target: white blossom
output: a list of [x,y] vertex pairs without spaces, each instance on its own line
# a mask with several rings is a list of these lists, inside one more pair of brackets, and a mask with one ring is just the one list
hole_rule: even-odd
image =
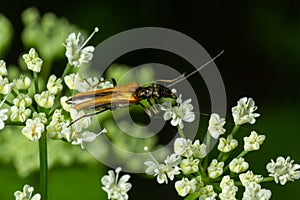
[[41,136],[41,135],[44,131],[44,125],[41,121],[40,118],[35,118],[34,120],[30,119],[27,119],[26,121],[26,125],[22,130],[22,134],[30,140],[33,141],[38,141]]
[[235,195],[236,197],[236,192],[238,191],[238,187],[234,185],[234,180],[229,178],[231,177],[229,176],[228,175],[223,177],[220,183],[220,188],[221,186],[222,191],[223,192],[219,193],[219,198],[222,200],[236,200]]
[[202,143],[201,145],[199,140],[195,140],[193,144],[192,143],[191,148],[193,155],[193,157],[198,158],[203,158],[207,155],[207,151],[206,144]]
[[192,141],[190,139],[180,138],[176,138],[175,142],[174,143],[174,151],[177,155],[185,157],[189,157],[192,156],[193,152],[191,147],[192,145]]
[[279,156],[276,160],[276,162],[275,163],[272,159],[270,163],[268,163],[266,167],[268,172],[270,173],[269,176],[274,177],[274,179],[276,183],[280,183],[282,185],[286,184],[287,181],[293,181],[300,178],[300,173],[299,168],[300,170],[300,165],[298,164],[293,164],[294,162],[289,156],[285,159],[286,158]]
[[15,79],[13,79],[13,82],[16,88],[16,89],[21,90],[26,90],[30,88],[31,84],[31,80],[28,76],[21,74],[19,78]]
[[244,191],[242,200],[269,200],[271,197],[271,191],[266,189],[261,189],[261,186],[259,184],[255,183],[250,183],[249,185],[245,187],[245,193]]
[[221,175],[222,175],[223,172],[224,162],[218,162],[217,159],[213,159],[211,163],[207,169],[209,177],[213,179],[217,178]]
[[21,94],[18,94],[16,98],[13,99],[13,104],[18,107],[24,106],[25,107],[29,107],[32,103],[32,101],[31,96],[30,98],[28,94],[24,94],[20,93]]
[[212,114],[211,114],[209,122],[208,130],[211,136],[216,139],[219,138],[220,135],[224,134],[226,130],[223,127],[226,122],[224,118],[221,118],[218,114],[214,113]]
[[85,149],[84,144],[85,143],[89,143],[95,140],[98,136],[102,135],[102,134],[107,132],[105,128],[98,133],[95,133],[90,131],[76,132],[77,131],[72,132],[69,138],[67,138],[69,142],[74,145],[78,145],[80,144],[82,149]]
[[257,106],[255,106],[255,103],[253,99],[251,98],[243,97],[245,98],[241,98],[238,102],[238,105],[232,108],[232,114],[236,125],[241,125],[245,123],[247,123],[254,124],[256,120],[255,118],[260,116],[261,115],[257,113],[253,113],[257,110]]
[[229,163],[229,167],[230,171],[234,172],[235,173],[241,173],[245,171],[249,168],[249,164],[243,159],[245,158],[235,158]]
[[260,146],[266,138],[266,136],[264,135],[259,135],[254,131],[252,131],[249,137],[244,137],[244,150],[247,151],[252,151],[259,150]]
[[217,195],[218,194],[214,192],[213,187],[212,185],[207,185],[204,187],[200,188],[200,193],[201,195],[199,196],[199,200],[216,200]]
[[[81,132],[83,128],[84,129],[88,128],[91,124],[91,117],[84,117],[83,116],[85,115],[84,111],[79,111],[79,113],[76,109],[72,109],[70,113],[71,117],[73,121],[76,120],[77,120],[79,121],[76,121],[78,122],[73,123],[72,127],[74,128],[76,132]],[[79,118],[82,118],[80,119],[81,120],[78,120]]]
[[51,92],[47,91],[44,91],[40,94],[36,94],[35,93],[34,98],[38,105],[44,108],[51,108],[54,104],[55,97]]
[[0,76],[6,76],[7,75],[7,71],[6,64],[4,60],[0,60]]
[[183,159],[180,164],[181,169],[182,169],[183,174],[190,174],[198,171],[199,169],[198,165],[200,161],[199,159],[193,159],[192,157],[188,157],[190,158]]
[[254,175],[252,171],[250,170],[246,171],[248,172],[239,175],[239,178],[242,183],[242,185],[246,187],[247,186],[251,183],[258,183],[256,184],[260,183],[260,181],[264,178],[260,175]]
[[65,102],[70,98],[68,97],[64,96],[60,98],[60,103],[63,109],[68,112],[71,112],[72,108],[72,105]]
[[66,52],[65,54],[68,59],[69,64],[77,68],[83,63],[88,63],[93,57],[93,53],[95,48],[92,46],[90,46],[84,47],[89,40],[93,35],[95,33],[99,30],[96,27],[94,31],[91,35],[85,42],[84,37],[81,33],[77,33],[77,37],[75,33],[73,33],[69,34],[64,45],[66,48]]
[[21,191],[17,191],[14,193],[15,199],[16,200],[39,200],[41,199],[41,195],[39,194],[35,194],[33,197],[32,194],[34,190],[34,188],[26,184],[27,185],[24,185],[22,193]]
[[55,75],[51,75],[48,80],[47,84],[47,88],[50,93],[54,95],[56,95],[60,92],[62,91],[63,87],[61,78],[57,78]]
[[27,118],[31,115],[31,111],[28,107],[26,110],[25,106],[21,105],[20,107],[16,106],[12,106],[11,109],[11,113],[10,117],[11,121],[16,122],[25,122]]
[[6,77],[2,77],[0,74],[0,93],[6,95],[10,93],[12,88],[14,85],[13,83],[9,83],[8,79]]
[[196,179],[192,178],[194,179],[189,180],[189,179],[185,177],[180,180],[175,182],[175,188],[179,195],[183,197],[184,197],[188,194],[190,194],[196,191],[196,183],[197,185]]
[[237,147],[238,146],[238,142],[235,138],[234,140],[231,134],[229,135],[228,135],[226,139],[224,138],[220,138],[219,141],[218,147],[217,147],[219,151],[226,153],[230,152],[231,151]]
[[129,178],[130,180],[130,175],[127,174],[122,176],[119,179],[119,175],[121,170],[120,168],[117,168],[115,171],[111,170],[108,171],[108,175],[103,176],[101,180],[101,182],[103,185],[102,189],[108,194],[108,199],[127,200],[129,197],[127,193],[131,188],[132,187],[131,183],[128,183]]
[[24,54],[23,57],[24,60],[27,65],[28,69],[38,73],[40,72],[42,67],[43,61],[41,58],[39,58],[38,54],[34,48],[32,48],[29,50],[29,54]]
[[8,109],[1,109],[0,112],[0,130],[2,130],[5,126],[4,120],[5,122],[8,118],[8,117],[6,113],[8,112]]
[[177,125],[182,129],[184,126],[183,121],[190,122],[194,121],[195,117],[195,114],[192,112],[193,108],[192,104],[190,104],[191,100],[192,99],[188,99],[182,102],[181,95],[178,95],[180,96],[176,99],[177,105],[173,107],[172,108],[171,102],[164,102],[161,107],[161,110],[165,111],[164,116],[164,120],[170,120],[171,118],[171,125],[173,126],[177,126]]

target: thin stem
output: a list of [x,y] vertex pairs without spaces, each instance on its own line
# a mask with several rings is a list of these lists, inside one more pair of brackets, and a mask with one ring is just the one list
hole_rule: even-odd
[[183,131],[179,126],[178,124],[177,127],[179,134],[182,138],[185,138],[185,135]]
[[64,83],[64,78],[68,73],[69,75],[70,70],[71,72],[72,66],[68,63],[61,77],[61,78],[63,81]]
[[235,126],[232,131],[231,134],[233,136],[234,138],[234,136],[237,132],[240,126],[241,125],[235,125]]
[[274,177],[267,177],[263,178],[260,182],[267,182],[274,181]]
[[33,72],[34,77],[34,81],[35,91],[36,94],[39,93],[38,79],[38,73],[37,72]]
[[46,132],[44,132],[39,140],[39,148],[40,166],[40,185],[41,195],[43,199],[43,200],[47,200],[47,185],[48,175],[47,158],[47,137]]

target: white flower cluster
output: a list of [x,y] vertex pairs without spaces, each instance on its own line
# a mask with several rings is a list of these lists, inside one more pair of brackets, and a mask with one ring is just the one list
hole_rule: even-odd
[[14,193],[15,199],[16,200],[39,200],[41,199],[41,195],[39,194],[35,194],[33,197],[32,194],[34,190],[34,188],[26,184],[25,186],[24,184],[23,191],[17,191]]
[[101,182],[103,185],[102,189],[108,194],[108,199],[127,200],[129,197],[127,193],[131,188],[132,187],[131,183],[128,183],[129,178],[130,180],[130,175],[126,174],[119,178],[119,173],[120,175],[121,168],[117,168],[115,171],[111,170],[108,171],[108,175],[103,176],[101,180]]
[[[238,101],[238,105],[232,108],[232,114],[234,119],[235,125],[230,134],[225,137],[218,138],[222,135],[225,135],[225,119],[214,113],[210,117],[208,127],[208,134],[207,139],[211,137],[219,140],[217,148],[220,152],[218,157],[209,156],[207,147],[210,143],[210,139],[204,144],[200,144],[199,140],[194,141],[184,138],[177,138],[174,143],[174,154],[170,154],[173,159],[173,164],[168,167],[166,160],[164,165],[156,162],[148,161],[144,163],[148,166],[146,173],[156,176],[159,183],[168,183],[167,176],[171,181],[175,179],[175,188],[180,196],[194,199],[213,200],[218,198],[222,200],[234,200],[238,199],[249,200],[257,199],[258,200],[267,200],[271,198],[271,191],[261,187],[260,183],[273,180],[269,178],[274,177],[275,182],[283,185],[288,181],[292,181],[300,178],[300,165],[296,164],[288,157],[285,159],[282,157],[277,158],[276,162],[272,161],[266,165],[270,177],[265,178],[261,175],[255,175],[252,170],[249,170],[249,164],[243,156],[250,152],[259,150],[267,136],[261,135],[252,130],[249,136],[244,137],[244,150],[237,156],[230,161],[225,162],[229,157],[232,152],[238,145],[238,140],[234,138],[240,126],[245,123],[254,124],[256,119],[260,114],[254,113],[257,109],[252,99],[244,97]],[[175,126],[182,123],[182,116],[191,114],[191,109],[181,109],[182,115],[177,114],[178,104],[174,110],[170,104],[165,104],[162,110],[166,111],[164,119],[167,120],[172,118],[171,124]],[[244,192],[242,197],[237,198],[238,185],[244,185]],[[181,129],[184,125],[179,125],[177,129]],[[174,175],[178,175],[179,179],[174,178]],[[187,107],[192,109],[192,104]],[[177,103],[182,102],[180,99]],[[149,155],[155,160],[151,154]],[[169,177],[168,173],[172,174]]]

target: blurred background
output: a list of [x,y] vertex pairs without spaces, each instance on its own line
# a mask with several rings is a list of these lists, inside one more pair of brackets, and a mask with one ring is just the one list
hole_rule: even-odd
[[[105,1],[91,2],[74,0],[70,3],[63,3],[57,0],[49,1],[17,1],[13,0],[1,3],[0,11],[11,23],[4,21],[2,25],[9,29],[0,29],[0,42],[5,43],[0,56],[9,64],[18,66],[19,55],[28,49],[30,45],[43,45],[42,41],[32,41],[27,43],[21,40],[27,37],[24,29],[30,32],[30,25],[22,22],[21,15],[24,10],[33,6],[39,10],[41,16],[50,11],[60,19],[64,18],[77,27],[70,25],[69,29],[61,29],[57,27],[57,34],[69,30],[83,30],[87,33],[91,32],[95,26],[100,27],[100,32],[92,39],[91,43],[96,45],[107,38],[123,31],[134,28],[150,26],[174,29],[187,35],[194,39],[203,46],[212,57],[225,48],[225,53],[215,61],[222,75],[227,94],[228,108],[234,106],[239,98],[246,96],[253,98],[258,106],[261,116],[257,121],[256,125],[247,127],[267,136],[267,139],[259,152],[249,154],[248,158],[251,168],[256,169],[256,173],[266,174],[265,165],[272,158],[290,155],[296,163],[300,163],[300,153],[299,149],[300,133],[299,113],[300,109],[300,55],[300,2],[293,0],[279,0],[275,2],[261,1],[252,1],[248,3],[236,1],[193,1],[177,3],[171,0],[157,1]],[[49,150],[49,159],[53,159],[53,166],[50,171],[49,178],[49,199],[106,199],[106,194],[101,190],[100,179],[108,170],[87,153],[83,153],[80,148],[68,146],[53,150]],[[19,153],[12,158],[14,150],[8,145],[16,145],[15,139],[11,140],[0,132],[0,188],[0,200],[13,199],[13,191],[21,189],[24,183],[28,183],[38,189],[38,172],[26,169],[26,160],[34,167],[38,157],[34,154]],[[179,199],[173,185],[158,185],[154,179],[147,179],[139,175],[133,175],[130,180],[133,186],[129,193],[130,199],[152,199],[155,194],[155,199]],[[127,54],[119,58],[116,63],[130,66],[134,66],[149,62],[157,62],[172,66],[176,69],[191,67],[188,63],[172,54],[151,50],[147,51],[143,50]],[[299,192],[300,182],[288,183],[284,187],[267,183],[263,187],[272,189],[272,199],[276,200],[292,198],[296,199],[300,197]],[[53,47],[45,50],[45,54],[53,65],[54,71],[60,71],[60,63],[65,63],[66,59],[55,54],[63,54],[63,49]],[[38,149],[30,144],[23,152],[34,152]],[[59,157],[60,151],[65,151],[66,147],[73,152]],[[244,128],[241,134],[248,135],[249,131]],[[196,82],[197,78],[192,78],[191,83]],[[200,108],[208,113],[210,109]],[[230,118],[230,108],[227,116]],[[202,91],[201,85],[197,90]],[[68,22],[59,22],[63,24]]]

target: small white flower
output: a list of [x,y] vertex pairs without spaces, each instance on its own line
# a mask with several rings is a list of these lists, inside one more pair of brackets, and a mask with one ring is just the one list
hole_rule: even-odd
[[68,75],[67,74],[64,78],[64,81],[68,88],[72,90],[75,90],[76,88],[77,82],[82,82],[82,78],[80,77],[79,73],[73,73]]
[[14,85],[13,83],[9,83],[8,79],[5,77],[5,78],[1,76],[0,77],[0,93],[6,95],[10,93],[12,88]]
[[188,157],[190,158],[183,159],[180,164],[181,169],[182,169],[183,174],[190,174],[198,171],[199,169],[198,165],[200,161],[199,159],[193,159],[192,157]]
[[16,79],[13,79],[13,82],[16,88],[16,89],[21,90],[27,90],[31,85],[31,79],[27,76],[22,74],[21,76],[20,74],[20,77]]
[[246,188],[245,186],[245,193],[244,191],[242,200],[269,200],[271,198],[271,194],[272,194],[270,190],[265,189],[261,189],[261,186],[258,184],[254,183],[250,183]]
[[257,106],[255,106],[255,103],[253,99],[251,98],[243,97],[245,98],[241,98],[238,102],[238,105],[232,108],[232,114],[236,125],[241,125],[245,123],[247,123],[254,124],[256,120],[255,118],[260,116],[261,115],[257,113],[253,113],[257,110]]
[[48,90],[51,94],[56,95],[60,92],[62,91],[63,87],[61,78],[57,78],[55,75],[51,75],[48,80],[47,87]]
[[27,65],[28,69],[38,73],[40,72],[42,67],[43,61],[41,58],[39,58],[38,54],[34,48],[32,48],[29,50],[29,54],[24,54],[23,57],[24,60]]
[[207,149],[205,144],[203,142],[200,146],[200,142],[199,140],[195,140],[195,142],[191,145],[191,149],[194,157],[196,158],[200,158],[200,159],[205,157],[207,154]]
[[98,30],[98,28],[95,28],[94,32],[91,35],[85,42],[84,40],[84,36],[80,33],[77,34],[77,37],[75,33],[73,33],[69,34],[64,45],[66,48],[66,52],[65,54],[68,59],[69,64],[70,64],[76,68],[80,66],[83,63],[88,63],[93,57],[93,53],[95,48],[92,46],[90,46],[84,47],[89,40]]
[[22,134],[30,140],[33,141],[38,141],[41,136],[41,135],[44,131],[44,125],[41,121],[40,118],[35,118],[34,120],[30,119],[27,119],[26,121],[26,125],[22,130]]
[[238,146],[238,142],[235,138],[234,140],[231,134],[230,135],[229,134],[225,140],[225,138],[221,138],[219,139],[218,150],[222,152],[227,153],[231,151],[237,147]]
[[2,130],[5,126],[4,120],[5,122],[8,118],[8,117],[6,113],[8,112],[8,109],[1,109],[0,112],[0,130]]
[[249,137],[244,137],[244,150],[246,151],[250,151],[259,150],[260,146],[266,138],[266,136],[264,135],[259,135],[254,131],[252,131]]
[[217,195],[218,194],[214,192],[213,187],[212,185],[207,185],[204,187],[200,188],[200,193],[201,195],[199,196],[199,200],[216,200]]
[[32,100],[29,96],[28,94],[24,94],[20,93],[21,94],[18,94],[16,98],[13,99],[13,104],[18,107],[25,106],[23,107],[28,107],[32,104]]
[[167,174],[167,175],[171,181],[174,179],[174,175],[176,175],[180,174],[180,170],[181,170],[179,166],[178,168],[179,163],[181,162],[181,158],[177,155],[175,154],[171,154],[170,156],[168,155],[166,159],[164,161],[166,167],[165,170]]
[[0,76],[6,76],[7,75],[7,71],[6,64],[4,60],[0,60]]
[[181,138],[177,138],[174,143],[174,151],[177,155],[185,157],[189,157],[193,155],[193,152],[191,148],[192,142],[190,139]]
[[70,98],[68,97],[64,96],[60,98],[60,103],[63,109],[68,112],[71,112],[72,108],[72,105],[66,103],[66,101]]
[[[76,132],[81,132],[83,128],[84,129],[88,128],[91,124],[91,117],[84,117],[83,116],[86,114],[82,111],[78,111],[80,112],[76,111],[78,110],[72,109],[70,113],[72,120],[75,121],[73,120],[78,120],[78,121],[71,126],[75,129]],[[78,119],[80,118],[82,119],[79,120]],[[83,118],[82,118],[80,117],[83,117]]]
[[16,122],[25,122],[27,118],[31,115],[31,111],[30,109],[26,109],[25,106],[21,105],[20,107],[14,106],[11,107],[11,113],[10,117],[11,121]]
[[246,171],[248,172],[239,175],[239,178],[245,188],[247,186],[251,183],[258,183],[256,184],[260,183],[260,181],[264,178],[260,175],[254,175],[252,171],[250,170]]
[[218,139],[220,135],[224,134],[226,130],[223,127],[226,122],[224,118],[219,118],[221,117],[217,114],[213,113],[214,114],[211,114],[209,122],[208,130],[210,134],[213,138]]
[[22,193],[21,191],[17,191],[14,193],[15,199],[16,200],[39,200],[41,199],[41,195],[39,194],[35,194],[33,197],[32,194],[34,190],[34,188],[26,184],[27,185],[24,185]]
[[196,183],[197,185],[196,179],[189,180],[189,179],[184,177],[180,180],[175,182],[175,188],[178,193],[178,195],[183,196],[181,197],[185,197],[188,194],[190,194],[196,191]]
[[217,159],[213,159],[211,163],[207,169],[209,177],[213,179],[217,178],[221,175],[222,175],[223,172],[224,162],[218,162]]
[[47,91],[44,91],[40,94],[36,94],[35,93],[34,98],[38,105],[44,108],[51,108],[54,104],[55,97],[51,92]]
[[40,113],[34,112],[33,115],[32,119],[39,118],[41,122],[41,123],[46,124],[47,122],[47,118],[45,113]]
[[249,164],[243,159],[245,158],[235,158],[229,163],[229,167],[230,171],[231,171],[235,173],[241,173],[245,171],[249,168]]
[[183,102],[182,103],[181,95],[178,95],[180,96],[176,99],[177,105],[173,107],[172,106],[170,102],[164,102],[161,107],[161,110],[165,111],[164,116],[164,120],[168,120],[172,119],[171,121],[171,125],[173,126],[177,126],[177,125],[182,129],[184,126],[183,121],[190,122],[194,121],[195,117],[195,114],[192,112],[193,108],[192,104],[190,104],[191,100],[192,99],[188,99]]
[[100,135],[107,132],[106,129],[104,129],[98,133],[95,133],[90,131],[86,131],[78,133],[79,132],[74,132],[71,134],[71,138],[68,140],[74,145],[78,145],[80,144],[82,149],[85,149],[84,144],[84,143],[88,143],[93,141]]
[[275,163],[272,159],[270,163],[268,163],[266,167],[268,172],[270,173],[269,176],[274,177],[274,179],[276,183],[280,183],[282,185],[286,184],[287,181],[293,181],[300,178],[300,173],[299,168],[300,170],[300,165],[298,164],[292,164],[295,162],[289,157],[285,158],[280,156],[276,160],[276,162]]
[[180,157],[175,154],[171,154],[173,155],[167,157],[164,161],[165,164],[161,164],[154,158],[150,152],[149,152],[147,147],[145,147],[145,150],[153,160],[154,161],[147,161],[143,163],[147,166],[148,166],[146,170],[146,174],[151,175],[157,176],[157,181],[159,184],[166,183],[167,185],[168,181],[168,176],[170,180],[173,180],[174,179],[174,175],[180,174],[180,169],[177,165],[181,162]]
[[108,175],[103,176],[101,180],[101,182],[103,185],[102,189],[108,194],[108,199],[126,200],[129,198],[127,193],[131,188],[132,187],[131,183],[128,183],[129,178],[130,180],[130,175],[124,175],[119,178],[119,174],[121,170],[120,168],[117,168],[115,171],[111,170],[108,171]]
[[231,179],[228,175],[223,177],[220,183],[220,188],[221,186],[222,192],[218,194],[221,200],[236,200],[235,195],[236,197],[236,192],[238,191],[238,187],[234,185],[234,181],[235,180]]

